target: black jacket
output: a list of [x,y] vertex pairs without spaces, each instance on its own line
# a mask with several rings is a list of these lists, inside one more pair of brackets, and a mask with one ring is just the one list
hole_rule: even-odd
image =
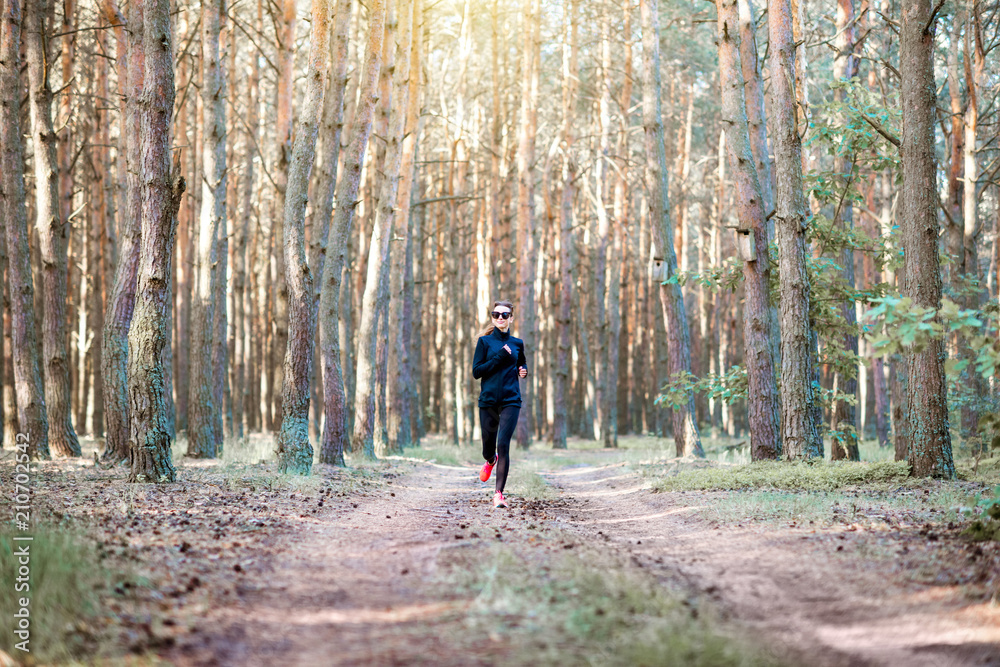
[[[481,380],[481,391],[478,403],[480,407],[496,407],[501,408],[514,405],[521,406],[521,397],[519,388],[518,367],[527,367],[523,341],[495,328],[491,334],[479,337],[473,362],[473,377]],[[504,349],[504,345],[509,346],[511,353]]]

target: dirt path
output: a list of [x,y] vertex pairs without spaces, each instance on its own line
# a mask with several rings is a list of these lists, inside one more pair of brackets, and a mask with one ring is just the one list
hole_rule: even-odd
[[708,598],[732,619],[751,628],[795,664],[836,667],[853,665],[1000,665],[1000,613],[982,605],[964,606],[957,590],[901,583],[884,565],[857,556],[858,536],[811,533],[807,530],[748,528],[715,525],[693,515],[692,508],[711,500],[710,494],[652,494],[623,466],[567,468],[542,474],[558,491],[558,499],[540,504],[515,500],[510,512],[492,511],[489,488],[476,480],[473,468],[421,463],[379,492],[317,514],[309,529],[286,538],[273,559],[249,567],[236,589],[237,604],[210,611],[200,624],[201,631],[184,637],[165,658],[178,665],[490,665],[508,662],[503,647],[486,638],[463,636],[463,612],[470,602],[459,594],[443,596],[440,583],[430,584],[453,550],[477,553],[486,541],[535,540],[537,524],[552,532],[569,531],[588,544],[605,544],[610,552],[631,554],[632,562],[696,598]]
[[616,548],[630,550],[635,560],[667,577],[685,581],[697,592],[709,595],[727,613],[785,645],[807,665],[896,665],[938,667],[957,665],[1000,665],[1000,611],[983,604],[969,605],[956,587],[922,586],[906,582],[888,562],[860,557],[857,552],[873,538],[857,532],[821,532],[798,528],[767,529],[715,525],[693,515],[696,507],[712,501],[711,493],[649,493],[635,475],[626,473],[623,464],[598,468],[584,467],[543,474],[572,503],[558,515],[566,528],[590,539],[603,539]]
[[388,486],[385,491],[320,515],[309,532],[297,535],[275,559],[249,571],[237,589],[239,604],[211,613],[202,624],[203,631],[181,642],[167,658],[178,665],[392,665],[399,664],[460,665],[490,664],[503,656],[492,646],[488,663],[470,653],[462,641],[453,647],[434,627],[456,622],[466,601],[444,599],[425,582],[433,578],[442,551],[466,547],[479,536],[502,540],[507,533],[523,533],[524,513],[492,514],[489,493],[468,468],[423,464]]

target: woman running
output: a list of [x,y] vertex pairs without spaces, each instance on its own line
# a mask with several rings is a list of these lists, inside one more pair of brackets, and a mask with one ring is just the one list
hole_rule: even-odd
[[482,434],[484,464],[480,473],[480,480],[486,482],[490,478],[493,468],[497,467],[495,492],[493,502],[495,508],[508,508],[503,492],[509,470],[509,446],[518,418],[521,402],[518,378],[526,378],[527,372],[523,341],[510,335],[509,329],[512,317],[512,303],[507,301],[495,301],[492,306],[490,323],[480,332],[473,362],[473,377],[481,380],[481,393],[478,401]]

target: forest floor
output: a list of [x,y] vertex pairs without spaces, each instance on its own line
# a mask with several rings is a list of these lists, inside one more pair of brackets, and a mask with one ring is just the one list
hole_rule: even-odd
[[[1000,665],[1000,543],[973,543],[960,534],[968,521],[957,511],[985,489],[984,477],[957,482],[903,481],[825,491],[655,489],[698,469],[727,471],[732,464],[670,458],[665,440],[630,437],[616,450],[595,449],[593,443],[571,442],[569,451],[554,451],[540,444],[513,454],[508,511],[491,508],[492,483],[479,483],[476,451],[428,442],[402,456],[340,469],[318,466],[308,479],[280,475],[258,456],[270,446],[265,439],[223,461],[178,460],[178,483],[170,485],[127,485],[121,469],[106,470],[85,460],[45,462],[33,474],[36,541],[32,564],[36,578],[31,657],[14,650],[5,624],[0,625],[0,665],[16,659],[26,664],[233,665],[579,665]],[[13,585],[0,563],[0,614],[9,619]],[[8,455],[0,464],[5,486],[13,467]],[[0,512],[13,513],[6,493]],[[11,543],[0,531],[0,553]]]

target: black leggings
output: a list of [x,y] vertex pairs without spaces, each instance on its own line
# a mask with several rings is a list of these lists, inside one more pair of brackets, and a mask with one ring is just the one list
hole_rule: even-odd
[[518,419],[520,407],[514,405],[501,408],[493,407],[480,407],[480,416],[484,459],[488,462],[493,462],[496,457],[495,477],[496,481],[496,491],[503,492],[509,469],[509,453],[510,441],[515,429]]

